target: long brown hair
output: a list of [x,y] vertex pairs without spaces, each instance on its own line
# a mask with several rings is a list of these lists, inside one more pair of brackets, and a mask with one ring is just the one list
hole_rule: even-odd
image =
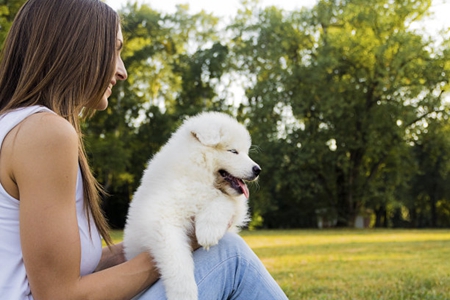
[[45,106],[66,119],[74,126],[79,136],[79,162],[83,178],[85,209],[89,220],[91,215],[101,235],[107,243],[111,243],[108,225],[100,208],[101,188],[89,168],[80,127],[80,112],[85,116],[92,114],[92,110],[82,109],[86,106],[93,107],[101,100],[115,72],[115,63],[117,34],[120,24],[119,16],[114,10],[99,0],[29,0],[22,7],[16,16],[4,44],[0,66],[0,114],[12,109],[37,105]]

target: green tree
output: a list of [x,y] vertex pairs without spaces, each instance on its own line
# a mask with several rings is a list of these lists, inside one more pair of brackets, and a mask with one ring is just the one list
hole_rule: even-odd
[[6,37],[6,35],[9,30],[13,20],[15,16],[20,8],[25,2],[25,0],[0,0],[0,46],[2,46],[4,41]]
[[[375,212],[377,226],[404,226],[408,221],[411,226],[448,226],[450,222],[450,196],[446,183],[449,173],[448,106],[444,98],[449,87],[450,61],[450,39],[444,31],[439,43],[417,31],[412,25],[428,14],[431,2],[426,0],[391,1],[387,0],[320,0],[314,8],[290,12],[272,7],[261,9],[257,0],[243,0],[241,10],[225,31],[218,31],[219,19],[204,12],[190,15],[188,6],[180,4],[174,14],[162,14],[149,6],[130,3],[121,10],[125,41],[123,56],[129,75],[128,80],[115,86],[107,111],[97,114],[84,125],[88,150],[95,173],[110,195],[105,202],[105,209],[113,226],[122,227],[127,208],[148,160],[164,143],[185,117],[204,110],[221,110],[234,114],[250,129],[255,147],[250,155],[264,168],[259,183],[251,186],[250,204],[256,225],[268,227],[311,227],[316,225],[316,211],[326,209],[332,217],[336,211],[340,226],[351,226],[357,214],[368,208]],[[23,1],[2,1],[0,5],[0,40],[1,44],[13,18]],[[243,86],[246,96],[237,108],[228,98],[230,83]]]
[[[252,79],[246,91],[249,104],[245,108],[257,143],[261,145],[272,143],[278,145],[261,164],[268,167],[273,179],[271,191],[289,191],[289,198],[273,194],[275,206],[292,201],[318,207],[330,207],[337,210],[339,224],[351,227],[356,216],[364,207],[384,205],[383,201],[394,198],[394,193],[404,173],[401,169],[403,156],[409,153],[405,147],[407,131],[446,109],[443,100],[443,94],[448,83],[448,53],[409,27],[414,21],[426,15],[430,6],[430,1],[392,1],[378,0],[369,2],[360,0],[338,1],[320,1],[314,8],[288,13],[273,7],[261,11],[250,6],[255,3],[247,3],[247,8],[242,10],[232,27],[234,34],[232,51],[236,54],[236,64],[244,75]],[[267,203],[258,197],[253,201]],[[267,211],[275,209],[266,204]],[[384,196],[375,196],[374,191]]]
[[417,165],[418,172],[412,173],[414,174],[410,180],[410,186],[409,193],[402,194],[405,199],[404,203],[409,212],[409,221],[413,227],[433,227],[448,226],[450,222],[449,215],[444,212],[439,213],[439,206],[449,207],[450,199],[450,190],[448,186],[448,181],[450,177],[450,156],[449,152],[450,146],[450,129],[447,116],[444,116],[438,120],[434,120],[422,128],[423,132],[420,137],[415,140],[411,149]]

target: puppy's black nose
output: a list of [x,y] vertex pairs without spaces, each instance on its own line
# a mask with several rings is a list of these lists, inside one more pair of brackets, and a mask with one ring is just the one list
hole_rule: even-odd
[[256,177],[260,174],[261,170],[262,169],[258,166],[254,166],[252,169],[253,173],[255,176]]

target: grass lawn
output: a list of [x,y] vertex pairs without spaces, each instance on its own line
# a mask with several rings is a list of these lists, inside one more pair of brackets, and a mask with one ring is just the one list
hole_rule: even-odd
[[[305,230],[271,231],[243,231],[241,235],[260,258],[291,300],[304,299],[450,299],[450,230]],[[122,238],[122,231],[113,231],[113,239],[119,242]]]

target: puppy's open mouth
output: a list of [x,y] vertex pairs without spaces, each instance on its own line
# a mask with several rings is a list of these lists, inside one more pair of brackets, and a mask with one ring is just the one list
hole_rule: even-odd
[[223,177],[223,179],[227,181],[232,188],[239,194],[244,194],[244,195],[248,200],[249,196],[249,191],[247,187],[247,186],[242,179],[234,177],[229,173],[224,170],[219,170],[219,174]]

